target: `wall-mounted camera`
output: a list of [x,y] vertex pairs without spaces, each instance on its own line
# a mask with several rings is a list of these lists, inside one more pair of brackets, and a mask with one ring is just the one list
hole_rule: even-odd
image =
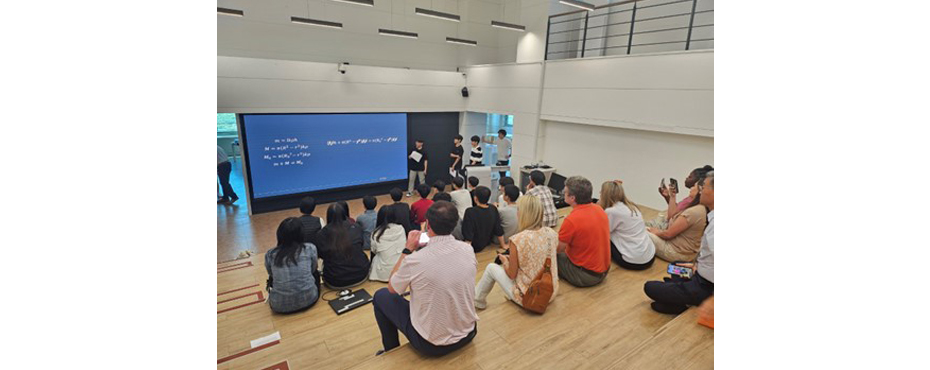
[[339,64],[338,65],[338,71],[342,74],[346,74],[347,68],[349,64],[350,63],[344,62]]

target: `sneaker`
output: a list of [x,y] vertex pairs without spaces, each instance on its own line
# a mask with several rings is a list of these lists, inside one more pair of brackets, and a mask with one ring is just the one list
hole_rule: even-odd
[[237,196],[233,196],[229,202],[231,204],[236,202],[239,198]]
[[226,204],[230,202],[228,201],[230,200],[221,198],[217,200],[217,204]]
[[413,195],[412,192],[407,192],[406,195],[406,197],[411,197]]
[[378,350],[375,355],[375,356],[379,356],[385,353],[386,352],[382,349],[383,350]]

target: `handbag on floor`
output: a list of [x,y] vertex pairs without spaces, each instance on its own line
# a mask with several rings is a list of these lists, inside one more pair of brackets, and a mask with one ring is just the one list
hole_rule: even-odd
[[546,311],[554,290],[552,281],[551,266],[551,257],[546,259],[544,266],[536,277],[529,285],[526,292],[523,296],[523,307],[528,310],[542,315]]

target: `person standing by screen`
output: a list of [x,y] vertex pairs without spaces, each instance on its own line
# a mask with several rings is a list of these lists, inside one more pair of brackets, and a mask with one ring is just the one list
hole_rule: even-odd
[[[407,198],[411,196],[414,189],[415,182],[415,178],[419,178],[419,184],[425,184],[425,177],[428,166],[427,159],[428,161],[427,155],[423,147],[424,143],[420,138],[415,141],[415,148],[408,157],[409,178],[408,185],[408,190],[406,194]],[[419,157],[419,160],[414,160],[414,157]]]
[[229,182],[231,171],[231,164],[228,159],[228,157],[224,150],[217,144],[217,171],[220,183],[223,190],[223,194],[222,197],[218,199],[217,203],[226,203],[233,204],[238,198]]
[[456,135],[454,139],[454,146],[450,155],[453,160],[453,163],[450,167],[450,172],[453,171],[459,177],[464,177],[463,166],[463,160],[464,150],[461,144],[464,138],[460,135]]
[[[512,147],[512,141],[506,137],[507,133],[503,128],[498,131],[498,139],[495,139],[489,135],[490,140],[488,142],[497,146],[497,157],[496,166],[504,166],[509,165]],[[500,175],[502,178],[506,176],[506,171],[499,171]]]

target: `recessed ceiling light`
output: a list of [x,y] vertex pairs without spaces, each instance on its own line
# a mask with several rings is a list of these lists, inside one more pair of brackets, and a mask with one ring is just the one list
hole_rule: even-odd
[[470,46],[477,46],[477,41],[468,40],[449,37],[446,37],[446,41],[450,43],[465,45]]
[[226,8],[218,7],[217,9],[218,15],[225,15],[230,16],[243,17],[244,15],[244,11],[240,10]]
[[386,29],[379,29],[379,35],[392,36],[406,38],[417,39],[419,34],[410,32],[394,30]]
[[431,10],[422,8],[415,8],[415,13],[418,15],[424,16],[446,20],[450,21],[459,22],[461,17],[458,15]]
[[494,28],[495,27],[524,32],[526,27],[521,25],[506,23],[505,22],[493,21],[492,19],[491,24]]
[[559,2],[563,4],[571,6],[580,8],[589,11],[591,11],[595,10],[595,5],[586,2],[573,0],[560,0]]
[[374,5],[374,0],[333,0],[336,1],[351,4],[368,6],[373,7]]
[[310,25],[331,28],[340,29],[344,28],[342,23],[311,19],[307,18],[295,17],[291,17],[291,22],[293,23]]

